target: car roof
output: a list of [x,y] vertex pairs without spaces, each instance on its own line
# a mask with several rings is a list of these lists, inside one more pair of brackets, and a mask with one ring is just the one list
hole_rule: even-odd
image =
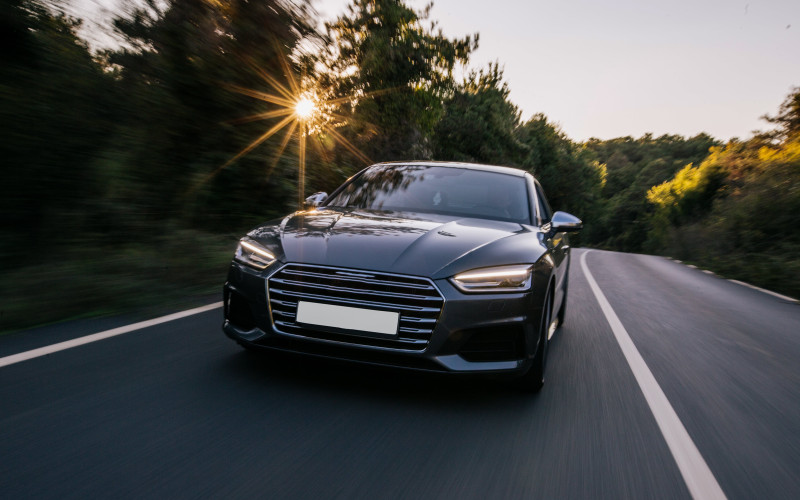
[[503,166],[489,165],[473,163],[461,162],[429,161],[392,161],[378,163],[372,166],[392,165],[427,166],[432,166],[456,168],[477,170],[493,172],[522,177],[529,173],[524,170]]

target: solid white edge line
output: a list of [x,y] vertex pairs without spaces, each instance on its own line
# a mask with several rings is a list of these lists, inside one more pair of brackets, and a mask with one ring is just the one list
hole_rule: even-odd
[[728,279],[728,281],[759,291],[770,295],[780,299],[795,303],[798,303],[798,300],[769,290],[758,287],[754,285],[737,280],[733,279]]
[[[761,292],[762,292],[783,300],[795,303],[800,303],[800,300],[771,291],[748,283],[733,279],[728,279],[726,280]],[[717,275],[713,271],[707,270],[702,270],[702,272],[711,275]],[[674,259],[667,257],[668,259],[680,264],[683,264],[681,260]],[[684,264],[687,267],[695,269],[699,269],[696,266],[688,264]]]
[[585,258],[592,250],[586,250],[581,257],[581,267],[593,292],[640,387],[680,471],[692,497],[696,499],[725,499],[726,497],[708,466],[632,341],[630,337],[589,270]]
[[64,350],[101,340],[160,324],[216,309],[222,306],[222,302],[211,304],[132,324],[62,342],[12,355],[0,358],[0,367],[6,366]]

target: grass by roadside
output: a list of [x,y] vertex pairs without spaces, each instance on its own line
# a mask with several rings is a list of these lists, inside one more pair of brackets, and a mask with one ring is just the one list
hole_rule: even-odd
[[131,243],[115,246],[103,246],[88,242],[60,249],[49,258],[36,263],[14,268],[4,266],[0,280],[0,334],[59,321],[135,311],[147,315],[157,315],[181,307],[191,307],[220,293],[238,237],[231,235],[214,235],[191,230],[180,230],[146,243]]

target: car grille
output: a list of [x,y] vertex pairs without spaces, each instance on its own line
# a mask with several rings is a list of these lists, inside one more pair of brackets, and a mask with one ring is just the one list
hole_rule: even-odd
[[[268,279],[268,288],[273,324],[280,331],[294,335],[369,346],[422,351],[427,346],[445,300],[430,280],[423,278],[357,270],[296,264],[288,264]],[[399,332],[395,338],[375,338],[356,333],[313,330],[298,325],[295,321],[298,300],[328,304],[400,312]]]

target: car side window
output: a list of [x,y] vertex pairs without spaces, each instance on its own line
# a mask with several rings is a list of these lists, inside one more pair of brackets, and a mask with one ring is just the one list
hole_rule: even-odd
[[549,222],[551,218],[552,212],[549,203],[548,203],[541,186],[538,182],[535,182],[537,198],[539,206],[538,207],[542,220],[542,224]]

